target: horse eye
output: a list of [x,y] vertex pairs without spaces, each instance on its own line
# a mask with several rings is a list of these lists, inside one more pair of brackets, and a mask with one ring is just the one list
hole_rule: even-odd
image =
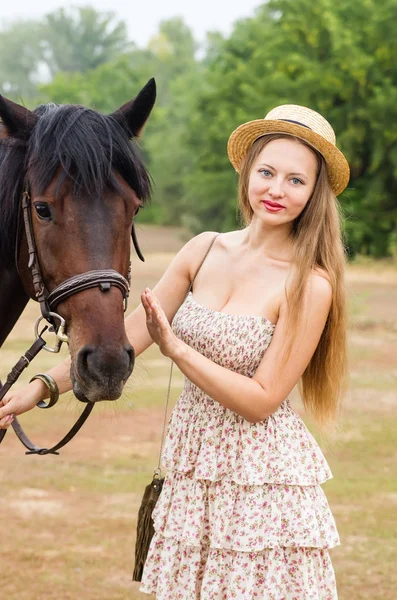
[[49,220],[51,219],[51,213],[48,203],[37,202],[33,204],[35,205],[34,206],[37,214],[40,219]]

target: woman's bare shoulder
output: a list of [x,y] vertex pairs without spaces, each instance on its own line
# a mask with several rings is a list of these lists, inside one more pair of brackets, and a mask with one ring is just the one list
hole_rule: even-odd
[[199,264],[215,237],[219,235],[217,232],[211,231],[205,231],[191,238],[181,249],[176,257],[176,262],[186,265],[189,271],[193,270],[194,272],[196,265]]
[[331,301],[333,292],[330,277],[328,273],[325,269],[319,267],[315,267],[309,276],[308,282],[311,293],[316,297],[318,301],[323,302],[327,304]]
[[[314,266],[310,271],[305,282],[305,289],[304,294],[305,300],[304,304],[307,306],[311,306],[311,309],[315,309],[315,307],[324,305],[329,307],[333,296],[333,290],[331,282],[331,279],[327,270],[318,266]],[[296,269],[292,266],[293,277],[287,281],[287,289],[290,290],[295,280],[294,277],[297,277]],[[288,294],[284,293],[281,305],[285,311],[288,309]],[[301,308],[303,309],[303,304]]]
[[328,271],[324,268],[317,265],[312,269],[311,277],[314,279],[319,278],[326,279],[329,283],[330,281],[330,277]]
[[241,236],[239,231],[232,231],[224,233],[220,233],[213,231],[205,231],[192,238],[185,245],[180,252],[183,256],[184,260],[190,264],[193,270],[197,266],[205,255],[210,246],[212,241],[216,238],[213,247],[215,251],[221,251],[228,252],[238,243]]
[[219,235],[217,232],[211,231],[207,231],[199,234],[191,238],[182,248],[180,252],[189,262],[194,261],[195,257],[199,257],[201,253],[205,252],[208,248],[211,242],[215,237]]
[[197,248],[195,249],[203,248],[206,246],[208,246],[213,239],[220,236],[219,232],[213,231],[205,231],[193,237],[188,243],[189,245],[194,246]]

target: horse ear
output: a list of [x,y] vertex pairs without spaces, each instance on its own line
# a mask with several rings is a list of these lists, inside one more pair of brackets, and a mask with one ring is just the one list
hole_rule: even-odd
[[129,136],[132,137],[138,136],[142,130],[144,125],[148,118],[155,102],[156,96],[156,86],[154,78],[151,78],[135,98],[121,107],[111,115],[114,118],[127,130]]
[[8,137],[28,138],[32,129],[36,123],[38,118],[36,114],[24,107],[0,95],[0,117],[2,121],[0,125],[0,139]]

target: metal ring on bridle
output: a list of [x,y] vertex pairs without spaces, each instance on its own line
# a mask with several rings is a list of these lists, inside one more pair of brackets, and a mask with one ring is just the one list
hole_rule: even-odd
[[[54,347],[44,346],[43,349],[49,352],[58,353],[63,343],[68,343],[68,338],[65,332],[66,327],[66,323],[64,319],[57,313],[53,312],[49,312],[49,316],[58,321],[59,321],[59,326],[55,333],[56,335],[57,341]],[[35,336],[37,340],[40,336],[39,331],[39,323],[45,318],[41,315],[36,321],[34,328]]]

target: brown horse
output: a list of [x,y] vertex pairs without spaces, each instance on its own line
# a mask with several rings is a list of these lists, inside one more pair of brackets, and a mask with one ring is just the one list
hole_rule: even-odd
[[37,258],[36,262],[44,284],[42,304],[46,305],[48,296],[54,289],[76,275],[110,273],[117,284],[99,283],[57,300],[56,313],[66,320],[71,358],[71,376],[75,395],[82,401],[114,400],[118,398],[134,366],[134,351],[127,339],[124,324],[123,300],[125,281],[129,279],[130,243],[134,219],[141,205],[150,195],[150,179],[132,139],[137,136],[148,118],[155,100],[155,82],[151,79],[136,97],[112,114],[106,116],[85,107],[72,105],[43,105],[31,111],[0,96],[0,243],[0,345],[4,342],[30,297],[40,300],[28,263],[32,264],[21,205],[25,196]]

